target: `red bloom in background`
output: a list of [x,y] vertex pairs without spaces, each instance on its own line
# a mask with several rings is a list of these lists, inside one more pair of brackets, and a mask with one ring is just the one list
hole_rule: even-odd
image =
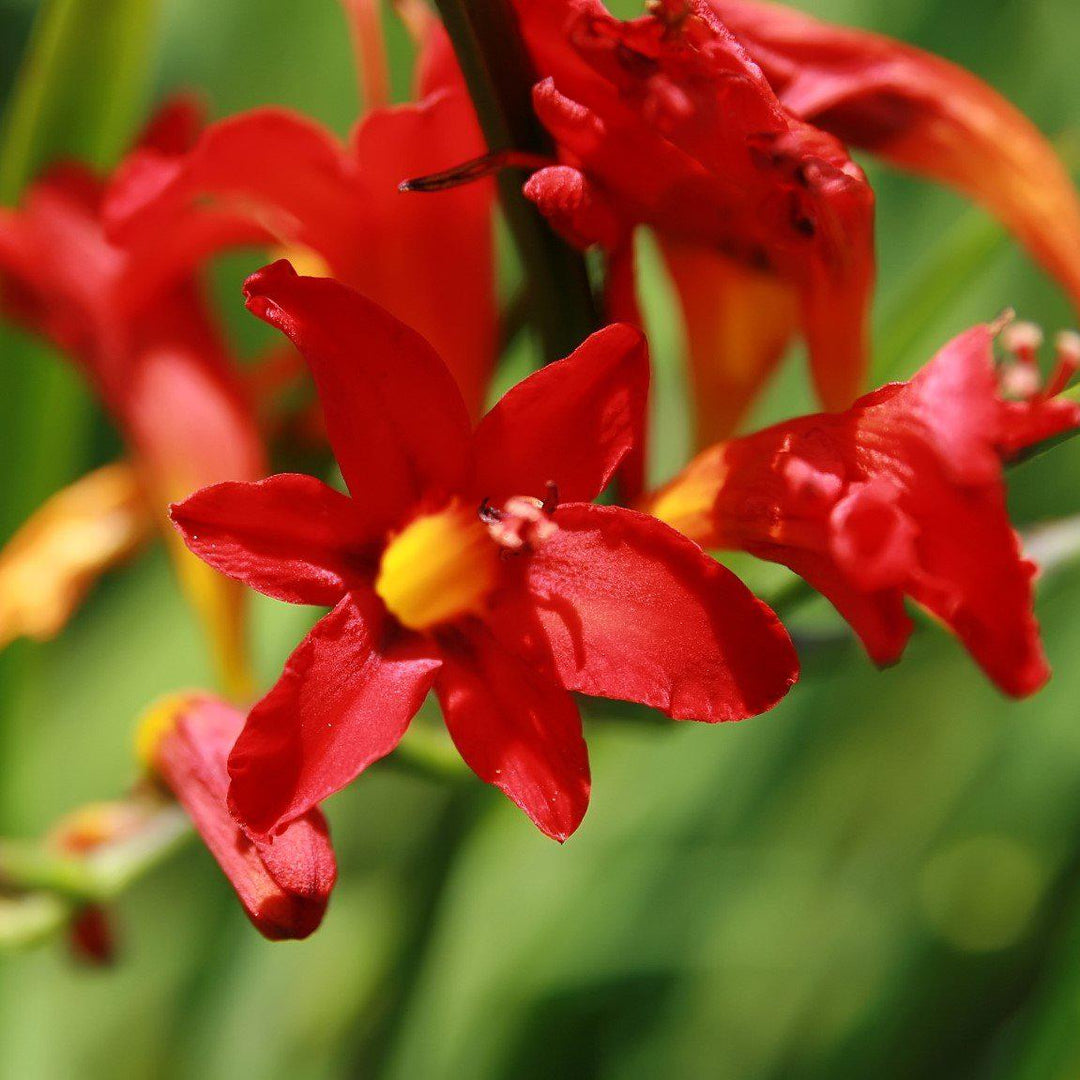
[[866,148],[889,163],[948,184],[986,207],[1021,240],[1033,257],[1067,289],[1075,305],[1080,308],[1080,205],[1068,173],[1048,142],[1023,114],[977,77],[946,60],[884,36],[824,23],[795,10],[757,0],[708,0],[711,7],[749,51],[788,110],[854,146]]
[[274,940],[308,937],[321,923],[336,877],[336,863],[325,820],[317,809],[310,810],[293,822],[271,842],[246,836],[227,810],[228,755],[245,722],[243,713],[210,696],[190,695],[167,699],[150,710],[140,728],[140,750],[147,767],[177,798],[233,886],[250,920],[265,937]]
[[[193,270],[222,243],[249,242],[258,234],[250,224],[231,215],[209,211],[197,221],[164,223],[154,229],[133,231],[120,243],[107,238],[102,219],[104,184],[88,170],[75,164],[55,169],[30,187],[20,210],[0,210],[0,295],[8,315],[47,338],[77,363],[112,414],[130,446],[149,517],[154,520],[173,498],[194,487],[226,478],[249,478],[264,472],[262,451],[251,409],[200,292]],[[179,567],[215,637],[222,660],[237,685],[239,596],[234,587],[210,576],[176,544]],[[199,122],[191,103],[181,99],[166,107],[151,124],[135,153],[172,153],[189,144]],[[127,550],[122,537],[103,551]],[[79,564],[82,580],[93,569]]]
[[597,0],[517,0],[522,26],[543,81],[536,89],[536,109],[558,144],[564,164],[535,174],[526,189],[555,224],[579,244],[599,243],[617,255],[628,250],[627,229],[642,222],[656,229],[684,309],[696,391],[700,445],[728,436],[799,328],[807,340],[819,396],[828,409],[846,408],[860,388],[867,361],[866,315],[873,284],[872,195],[844,145],[864,146],[888,161],[955,186],[993,211],[1080,303],[1080,203],[1053,149],[1024,117],[980,80],[943,60],[875,35],[834,28],[778,6],[744,0],[656,0],[645,18],[623,23],[611,17]]
[[[451,368],[474,417],[482,407],[496,352],[493,228],[493,186],[489,180],[419,199],[399,192],[399,184],[408,177],[439,170],[483,153],[485,147],[468,94],[440,23],[423,19],[416,104],[370,109],[344,144],[328,130],[296,113],[280,108],[259,108],[212,124],[189,152],[161,153],[155,148],[132,159],[109,193],[108,212],[114,234],[121,238],[186,221],[196,227],[205,215],[226,208],[258,224],[271,244],[289,253],[296,263],[341,280],[371,297],[431,340]],[[363,51],[377,50],[370,27],[357,35]]]
[[466,407],[446,368],[427,342],[382,309],[335,281],[298,277],[286,262],[256,273],[246,285],[250,310],[290,335],[311,366],[350,499],[309,476],[280,475],[256,484],[223,484],[199,492],[173,508],[173,518],[191,549],[216,568],[282,601],[335,606],[293,653],[279,682],[253,710],[230,758],[232,808],[253,835],[265,835],[303,814],[395,747],[431,687],[439,696],[449,732],[465,760],[481,778],[498,786],[548,835],[563,840],[575,830],[587,806],[590,783],[586,747],[570,690],[645,703],[675,717],[719,722],[754,715],[776,704],[796,678],[798,661],[778,620],[735,577],[665,525],[631,510],[591,505],[627,453],[647,394],[648,366],[640,333],[618,324],[591,336],[573,355],[518,384],[471,432]]
[[[519,0],[522,28],[538,69],[547,78],[535,88],[537,114],[555,139],[565,164],[535,173],[525,190],[557,227],[580,246],[599,242],[621,260],[629,251],[630,230],[639,223],[655,227],[687,302],[702,436],[728,432],[798,325],[806,336],[818,393],[831,408],[845,407],[858,392],[868,357],[867,321],[874,279],[873,192],[839,141],[786,112],[754,61],[712,13],[700,6],[656,4],[647,16],[626,23],[609,15],[598,0]],[[730,326],[721,316],[744,305],[744,292],[754,289],[758,306]],[[760,357],[766,337],[771,345],[768,361]],[[629,280],[616,265],[612,280]],[[738,299],[727,304],[730,289]]]
[[[988,675],[1006,692],[1020,697],[1038,690],[1049,675],[1032,610],[1032,564],[1024,559],[1007,513],[1001,462],[1032,444],[1080,425],[1080,404],[1054,397],[1080,361],[1080,348],[1072,335],[1064,339],[1064,366],[1051,386],[1040,389],[1032,356],[1020,349],[1020,360],[997,373],[993,355],[994,328],[980,325],[950,342],[911,382],[888,385],[864,397],[843,413],[803,417],[708,449],[651,502],[650,511],[707,547],[743,550],[789,567],[825,595],[856,630],[873,660],[886,665],[900,658],[912,628],[904,609],[905,594],[947,623]],[[1005,398],[1001,386],[1022,390],[1023,397]]]

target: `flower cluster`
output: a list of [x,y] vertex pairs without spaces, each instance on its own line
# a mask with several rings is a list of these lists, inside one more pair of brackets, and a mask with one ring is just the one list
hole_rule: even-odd
[[[17,210],[0,211],[0,298],[7,316],[43,336],[79,366],[122,432],[127,456],[53,497],[0,553],[0,640],[56,634],[99,574],[164,524],[179,572],[207,625],[233,705],[203,692],[172,699],[152,711],[139,732],[145,784],[181,803],[261,932],[272,938],[307,936],[321,921],[337,872],[320,804],[396,748],[430,692],[437,698],[451,742],[475,775],[504,792],[546,835],[564,842],[585,816],[592,781],[576,693],[641,704],[674,719],[715,723],[757,716],[779,703],[800,675],[795,646],[777,615],[709,552],[735,549],[788,567],[831,601],[879,665],[897,662],[913,629],[906,598],[938,617],[1006,694],[1032,694],[1050,675],[1033,613],[1033,573],[1008,516],[1003,467],[1033,446],[1080,428],[1080,404],[1063,395],[1080,361],[1080,338],[1062,335],[1056,371],[1041,377],[1035,328],[1006,319],[961,333],[910,380],[864,394],[874,282],[874,194],[850,147],[951,185],[989,208],[1080,303],[1080,203],[1052,149],[1021,115],[973,76],[919,50],[753,0],[651,0],[641,19],[619,21],[596,0],[518,0],[506,7],[534,70],[520,72],[549,145],[490,153],[444,27],[418,6],[402,5],[420,51],[415,103],[387,107],[368,5],[347,3],[366,64],[370,107],[345,143],[299,114],[266,107],[206,125],[188,98],[168,104],[108,179],[68,164],[39,179]],[[528,375],[486,410],[497,359],[493,169],[527,165],[523,194],[570,246],[601,250],[605,319],[571,354]],[[651,364],[635,291],[634,232],[644,226],[657,236],[686,318],[699,455],[671,482],[649,492],[644,471]],[[289,603],[328,608],[255,704],[244,658],[243,586]],[[255,247],[266,255],[243,289],[249,311],[284,336],[254,367],[240,365],[204,292],[206,265],[224,250]],[[796,334],[804,338],[823,411],[742,436],[734,431]],[[299,434],[339,468],[345,491],[303,472],[269,472]],[[316,397],[288,410],[277,391],[309,377]],[[100,913],[89,907],[76,930],[94,951]]]

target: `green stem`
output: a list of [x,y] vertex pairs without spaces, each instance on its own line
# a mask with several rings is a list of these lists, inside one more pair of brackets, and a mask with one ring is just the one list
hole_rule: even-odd
[[[554,159],[554,148],[532,109],[531,92],[536,79],[511,6],[503,0],[435,0],[456,53],[490,151],[512,150]],[[523,172],[507,168],[498,178],[499,197],[525,269],[534,322],[539,333],[546,362],[566,356],[600,324],[584,258],[558,237],[522,193]]]
[[0,841],[0,888],[17,893],[49,892],[75,903],[104,903],[113,900],[132,884],[166,859],[194,834],[186,814],[177,804],[164,803],[148,817],[136,834],[85,855],[72,855],[41,841]]

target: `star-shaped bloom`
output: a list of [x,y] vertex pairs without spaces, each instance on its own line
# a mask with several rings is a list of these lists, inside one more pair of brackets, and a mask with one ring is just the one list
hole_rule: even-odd
[[580,717],[569,691],[645,703],[675,718],[712,722],[750,717],[775,705],[798,676],[790,639],[773,614],[730,573],[669,527],[636,511],[592,504],[629,450],[647,393],[648,365],[640,332],[615,324],[591,336],[573,355],[542,370],[511,390],[472,430],[460,391],[430,344],[379,307],[334,280],[299,277],[282,261],[254,275],[247,284],[248,308],[289,335],[311,367],[349,497],[306,475],[278,475],[256,484],[227,483],[200,491],[173,508],[173,518],[191,549],[213,566],[271,596],[294,603],[334,605],[287,661],[281,680],[254,708],[230,758],[232,808],[253,835],[265,835],[303,814],[395,748],[430,688],[438,694],[450,736],[478,776],[502,789],[548,835],[563,840],[575,830],[588,804],[590,776]]
[[1001,464],[1033,444],[1080,425],[1080,404],[1056,396],[1080,363],[1080,337],[1062,335],[1059,374],[1043,387],[1034,361],[1032,329],[1023,323],[1004,332],[1016,358],[996,369],[993,352],[995,327],[979,325],[952,341],[909,382],[892,384],[865,396],[844,412],[803,417],[706,449],[679,477],[651,500],[647,509],[709,548],[738,549],[789,567],[826,596],[855,629],[872,658],[883,665],[898,660],[912,630],[903,599],[909,597],[950,627],[989,676],[1006,692],[1019,697],[1036,691],[1050,675],[1033,615],[1033,564],[1025,559],[1008,516]]

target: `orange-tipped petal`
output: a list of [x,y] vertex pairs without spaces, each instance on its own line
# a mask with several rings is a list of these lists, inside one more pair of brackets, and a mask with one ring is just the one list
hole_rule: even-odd
[[867,148],[892,164],[951,185],[983,205],[1017,236],[1035,259],[1067,289],[1075,304],[1080,305],[1080,200],[1064,166],[1046,139],[1021,112],[978,77],[949,62],[913,47],[875,34],[829,25],[782,6],[750,0],[709,0],[712,7],[736,34],[766,74],[785,106],[798,116],[857,146]]
[[50,498],[23,525],[0,554],[0,648],[21,635],[44,641],[58,634],[101,574],[134,552],[153,530],[153,522],[134,468],[122,463],[99,468]]
[[696,442],[700,448],[731,435],[787,349],[799,326],[798,294],[792,286],[772,274],[752,270],[708,248],[675,241],[662,241],[662,250],[680,300],[686,328],[696,421]]

